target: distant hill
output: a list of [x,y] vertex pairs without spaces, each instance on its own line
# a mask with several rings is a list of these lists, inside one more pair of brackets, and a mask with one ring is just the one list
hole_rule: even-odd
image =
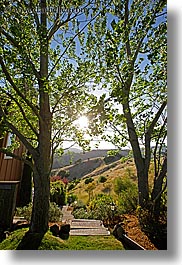
[[[93,158],[97,158],[101,157],[103,158],[108,156],[108,151],[111,151],[111,149],[98,149],[87,152],[80,151],[79,149],[73,148],[66,153],[60,157],[56,156],[54,157],[52,169],[56,169],[70,165],[76,164],[74,163],[78,161],[80,161],[79,162]],[[130,150],[121,150],[123,151],[119,151],[119,157],[118,157],[116,157],[116,161],[120,157],[126,156],[128,155],[129,151]],[[109,158],[108,159],[109,161]],[[113,163],[113,160],[112,161]]]
[[91,173],[95,173],[93,172],[101,167],[103,168],[104,166],[104,171],[111,166],[107,166],[117,161],[122,157],[128,155],[129,151],[125,150],[124,151],[112,156],[108,156],[107,153],[110,150],[91,150],[93,151],[77,154],[79,153],[69,153],[65,154],[62,158],[62,160],[58,160],[57,163],[62,164],[59,162],[65,163],[71,161],[68,159],[72,159],[72,164],[58,167],[52,169],[51,175],[53,176],[58,175],[62,177],[67,177],[69,181],[73,180],[74,179],[79,179]]
[[66,176],[69,181],[73,180],[74,179],[79,179],[90,173],[102,165],[104,165],[104,161],[103,158],[91,158],[91,159],[80,161],[72,165],[64,167],[60,167],[62,168],[52,170],[52,175],[58,175],[62,177]]

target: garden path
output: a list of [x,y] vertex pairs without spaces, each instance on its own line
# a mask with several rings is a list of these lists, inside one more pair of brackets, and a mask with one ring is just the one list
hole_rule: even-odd
[[74,219],[74,217],[71,213],[71,211],[68,206],[63,206],[62,210],[63,214],[62,221],[70,224],[70,235],[110,235],[110,233],[108,229],[104,227],[101,220],[87,219]]

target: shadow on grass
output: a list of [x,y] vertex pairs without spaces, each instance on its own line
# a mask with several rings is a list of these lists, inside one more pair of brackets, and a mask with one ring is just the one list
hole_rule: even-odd
[[39,247],[41,243],[44,236],[44,233],[32,233],[28,231],[24,236],[19,244],[16,249],[19,250],[38,250]]

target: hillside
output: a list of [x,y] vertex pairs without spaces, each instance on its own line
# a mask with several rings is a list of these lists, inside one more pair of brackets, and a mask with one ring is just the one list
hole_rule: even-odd
[[[60,157],[56,156],[54,157],[52,169],[56,169],[67,166],[71,164],[75,164],[78,161],[82,161],[87,160],[92,158],[105,157],[107,156],[109,150],[110,151],[112,150],[108,149],[102,149],[104,150],[98,149],[87,152],[84,152],[78,149],[71,149],[71,150],[67,152]],[[122,150],[121,152],[120,150],[118,156],[119,154],[118,160],[120,157],[127,156],[129,152],[129,150]]]
[[[123,177],[125,176],[130,178],[135,182],[137,181],[136,174],[135,166],[133,160],[127,160],[129,161],[123,163],[119,160],[117,161],[112,163],[108,165],[104,164],[103,164],[99,167],[90,173],[84,176],[71,192],[72,193],[76,195],[79,201],[80,200],[84,202],[82,203],[87,203],[89,199],[89,195],[87,191],[88,185],[89,184],[85,184],[86,177],[87,178],[93,178],[92,185],[93,188],[92,195],[93,196],[100,193],[105,193],[109,194],[113,196],[113,198],[116,198],[116,195],[114,191],[114,182],[115,178],[119,177]],[[103,175],[106,179],[107,180],[103,183],[100,182],[99,179]]]
[[81,178],[89,173],[93,171],[97,168],[98,168],[105,163],[104,162],[103,158],[99,157],[98,158],[94,158],[78,162],[73,165],[67,166],[52,170],[52,175],[58,175],[62,177],[66,176],[68,179],[70,181],[74,179],[78,179]]
[[[71,193],[75,194],[79,200],[84,201],[82,202],[87,204],[87,203],[89,199],[88,188],[88,184],[85,184],[86,177],[87,178],[91,178],[93,179],[92,184],[93,189],[92,192],[92,196],[94,196],[100,193],[104,193],[109,194],[113,196],[113,198],[117,200],[117,196],[115,192],[114,191],[114,182],[117,177],[122,177],[120,178],[126,177],[130,179],[137,184],[137,180],[136,171],[135,165],[133,159],[128,159],[127,161],[123,162],[120,160],[114,162],[108,165],[104,164],[104,163],[90,173],[81,178],[79,183],[71,190]],[[149,185],[152,185],[153,179],[153,167],[151,167],[149,175]],[[100,177],[103,176],[107,179],[104,183],[100,182]]]

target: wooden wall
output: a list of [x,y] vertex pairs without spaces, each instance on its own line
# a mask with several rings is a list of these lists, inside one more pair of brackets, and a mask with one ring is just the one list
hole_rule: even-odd
[[[23,169],[23,164],[22,162],[12,158],[6,158],[5,154],[4,154],[0,152],[0,181],[17,181],[21,180],[22,173]],[[25,150],[24,146],[22,144],[18,149],[13,152],[17,155],[21,155]],[[0,141],[0,146],[2,147],[6,146],[7,139],[7,135],[3,140]]]

